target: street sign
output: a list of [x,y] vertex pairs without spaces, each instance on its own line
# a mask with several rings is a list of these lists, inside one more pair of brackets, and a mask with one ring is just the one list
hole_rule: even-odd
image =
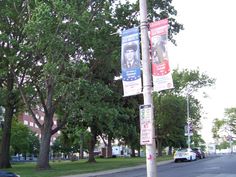
[[[188,133],[191,137],[193,134],[193,128],[191,123],[190,122],[188,126],[188,123],[187,126],[186,124],[184,128],[185,130],[185,136],[188,136]],[[189,132],[188,130],[189,128]]]
[[153,136],[153,128],[152,123],[153,125],[152,116],[152,106],[151,104],[149,105],[140,105],[140,144],[143,145],[152,144]]

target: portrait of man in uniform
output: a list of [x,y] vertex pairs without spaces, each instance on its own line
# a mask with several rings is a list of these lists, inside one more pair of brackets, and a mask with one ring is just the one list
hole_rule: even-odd
[[137,58],[137,48],[138,48],[136,43],[132,42],[133,43],[129,43],[123,46],[123,58],[122,67],[126,69],[130,69],[140,67],[140,62]]

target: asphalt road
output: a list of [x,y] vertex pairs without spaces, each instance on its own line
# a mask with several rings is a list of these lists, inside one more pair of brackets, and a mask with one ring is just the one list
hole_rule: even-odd
[[[157,177],[236,177],[236,154],[224,154],[226,155],[214,156],[209,156],[204,159],[196,160],[198,161],[187,162],[183,162],[175,163],[172,161],[162,164],[158,164],[157,167]],[[146,169],[145,164],[144,166],[140,166],[131,168],[124,169],[110,170],[112,171],[101,172],[92,174],[76,175],[70,177],[146,177]]]

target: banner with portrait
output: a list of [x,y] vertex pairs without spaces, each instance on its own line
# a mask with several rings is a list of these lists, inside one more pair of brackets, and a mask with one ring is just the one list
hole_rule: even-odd
[[141,66],[140,61],[140,51],[139,42],[140,44],[139,37],[139,29],[137,27],[126,30],[125,29],[122,33],[121,58],[122,80],[123,86],[124,96],[128,96],[140,94],[142,89],[141,75],[141,71],[140,66]]
[[167,51],[168,31],[168,19],[165,19],[151,23],[150,24],[150,33],[151,49],[152,67],[153,87],[153,91],[159,91],[173,88],[173,81],[169,64],[168,51]]

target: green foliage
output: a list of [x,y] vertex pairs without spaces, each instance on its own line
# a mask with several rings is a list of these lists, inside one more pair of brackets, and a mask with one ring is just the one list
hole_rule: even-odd
[[155,120],[156,125],[157,139],[159,139],[159,141],[163,141],[163,145],[166,146],[182,147],[185,143],[184,131],[184,127],[186,122],[185,99],[184,97],[169,94],[163,95],[159,95],[155,94],[154,97],[154,106],[156,109],[154,110]]
[[215,84],[215,80],[214,78],[210,78],[206,73],[201,73],[199,69],[192,70],[184,69],[183,70],[175,69],[174,71],[173,69],[173,74],[172,74],[174,82],[175,89],[173,91],[177,93],[180,93],[187,89],[189,89],[193,92],[196,91],[201,88],[205,87],[209,87],[214,85]]
[[172,1],[173,0],[164,0],[166,1],[158,0],[149,0],[147,1],[148,7],[148,15],[149,21],[153,21],[154,18],[154,21],[166,18],[168,18],[169,23],[169,27],[168,32],[169,30],[169,36],[168,36],[171,42],[176,45],[176,40],[174,39],[174,35],[178,34],[180,31],[184,29],[182,24],[178,23],[176,19],[173,17],[177,15],[177,11],[175,10],[174,6],[171,5]]
[[39,152],[38,151],[39,145],[39,140],[31,130],[27,127],[17,120],[14,119],[13,121],[11,133],[11,147],[15,155],[16,154],[23,154],[30,153],[30,154]]
[[172,146],[177,147],[186,146],[186,138],[184,134],[184,127],[187,123],[187,105],[186,90],[191,91],[188,96],[189,102],[189,112],[190,122],[192,123],[193,127],[194,138],[192,139],[194,144],[198,145],[204,142],[198,133],[201,128],[201,111],[202,107],[198,99],[195,98],[193,93],[197,91],[202,88],[211,86],[215,84],[215,79],[211,78],[204,73],[202,73],[198,70],[190,70],[186,69],[182,70],[177,69],[174,70],[172,75],[173,77],[175,88],[171,90],[166,90],[154,95],[155,116],[157,136],[158,143],[164,146]]
[[220,138],[220,134],[219,133],[221,132],[219,132],[223,127],[226,123],[226,121],[225,120],[215,119],[214,118],[212,130],[214,140],[215,139],[219,139]]
[[228,124],[230,128],[229,128],[235,135],[236,133],[236,108],[232,107],[233,108],[226,108],[225,111],[226,120],[228,121]]
[[219,118],[214,119],[213,124],[212,130],[213,136],[213,138],[217,140],[224,139],[224,137],[222,133],[223,132],[227,133],[228,135],[233,136],[235,133],[236,135],[236,108],[232,107],[233,108],[226,108],[225,111],[224,118],[219,119]]
[[191,138],[193,143],[192,144],[193,147],[200,147],[205,144],[205,142],[202,138],[201,135],[200,135],[196,133],[195,132]]
[[229,142],[225,141],[222,142],[218,145],[215,147],[220,150],[222,149],[226,149],[230,147],[230,146]]

